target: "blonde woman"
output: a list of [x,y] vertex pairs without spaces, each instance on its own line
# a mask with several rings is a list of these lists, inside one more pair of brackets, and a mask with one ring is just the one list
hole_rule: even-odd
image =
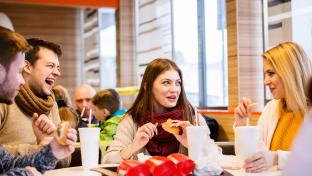
[[72,105],[70,96],[69,95],[68,90],[64,87],[60,85],[57,85],[52,88],[53,94],[54,92],[55,99],[57,103],[60,117],[61,121],[65,121],[69,122],[70,126],[76,130],[79,122],[79,116],[76,112],[71,106]]
[[[281,169],[283,168],[288,156],[290,148],[299,128],[303,122],[303,118],[308,106],[308,99],[305,90],[307,84],[312,73],[312,67],[309,59],[302,48],[294,42],[286,42],[281,44],[280,44],[264,53],[263,56],[264,73],[265,75],[264,84],[269,87],[271,93],[274,99],[266,105],[259,119],[258,124],[260,128],[260,140],[264,147],[263,150],[257,153],[253,156],[245,160],[244,167],[247,172],[260,172],[268,169],[272,166],[276,165]],[[248,107],[249,104],[253,103],[250,99],[244,97],[237,108],[235,108],[235,125],[240,126],[245,125],[246,116],[247,118],[250,113]]]

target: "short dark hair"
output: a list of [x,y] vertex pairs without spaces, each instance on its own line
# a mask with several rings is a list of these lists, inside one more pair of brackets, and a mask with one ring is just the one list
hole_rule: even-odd
[[14,60],[17,53],[22,52],[27,52],[29,48],[29,46],[25,38],[20,34],[16,32],[10,30],[6,28],[0,26],[0,64],[3,65],[6,70],[8,70],[10,66],[10,65]]
[[117,91],[113,89],[106,89],[101,91],[100,91],[96,93],[96,94],[92,99],[92,103],[96,106],[101,109],[106,109],[112,114],[119,110],[120,106],[120,97]]
[[47,41],[35,38],[34,38],[27,39],[27,40],[30,46],[30,50],[27,52],[26,53],[25,58],[32,66],[38,59],[38,53],[40,49],[40,47],[49,49],[50,50],[54,52],[59,57],[61,57],[62,53],[61,48],[59,45],[52,42]]

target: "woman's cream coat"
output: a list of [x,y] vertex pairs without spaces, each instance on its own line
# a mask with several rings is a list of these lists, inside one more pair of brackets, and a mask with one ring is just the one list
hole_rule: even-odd
[[[273,136],[275,130],[277,126],[279,118],[280,118],[281,111],[279,107],[279,100],[271,100],[265,107],[259,119],[257,124],[260,129],[260,140],[262,144],[262,149],[264,149],[269,150]],[[279,169],[283,169],[287,160],[289,153],[288,151],[277,150],[278,156],[278,167]]]

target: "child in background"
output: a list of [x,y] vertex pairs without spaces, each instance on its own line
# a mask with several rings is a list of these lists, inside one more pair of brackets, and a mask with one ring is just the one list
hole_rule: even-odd
[[116,130],[118,125],[126,111],[125,110],[120,108],[120,97],[117,91],[113,89],[107,89],[97,92],[96,95],[92,98],[93,110],[93,114],[95,117],[99,122],[99,126],[101,130],[100,135],[101,142],[102,141],[113,141],[114,139],[114,135],[116,134]]

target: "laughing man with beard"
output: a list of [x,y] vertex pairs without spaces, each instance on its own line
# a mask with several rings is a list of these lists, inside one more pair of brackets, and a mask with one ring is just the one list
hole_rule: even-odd
[[[19,154],[24,155],[36,151],[46,145],[51,141],[52,137],[43,135],[38,137],[37,139],[32,129],[32,118],[34,118],[34,113],[40,114],[44,114],[57,125],[60,121],[58,109],[54,96],[51,90],[56,80],[60,75],[59,57],[60,57],[62,53],[59,45],[46,41],[38,39],[28,39],[27,41],[30,46],[30,50],[25,53],[25,65],[22,72],[23,77],[25,80],[25,84],[21,86],[17,96],[11,105],[4,104],[0,104],[0,143],[4,145],[7,150],[14,154]],[[65,167],[69,165],[70,159],[62,161],[61,167]]]

